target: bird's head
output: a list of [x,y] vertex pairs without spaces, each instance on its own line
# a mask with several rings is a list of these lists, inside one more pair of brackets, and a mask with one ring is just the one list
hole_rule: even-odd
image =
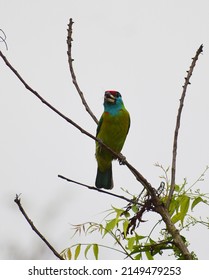
[[109,90],[105,91],[104,99],[104,103],[109,105],[122,104],[123,102],[122,103],[122,98],[121,94],[117,91],[112,90]]

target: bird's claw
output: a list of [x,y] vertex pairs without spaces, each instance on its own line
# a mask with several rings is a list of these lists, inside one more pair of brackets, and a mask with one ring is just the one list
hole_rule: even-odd
[[120,165],[124,165],[126,160],[126,157],[124,156],[120,153],[119,155],[120,157],[118,160]]

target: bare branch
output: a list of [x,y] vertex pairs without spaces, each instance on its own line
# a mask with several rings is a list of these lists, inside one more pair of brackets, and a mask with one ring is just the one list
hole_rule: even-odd
[[65,260],[62,257],[52,246],[40,232],[34,225],[33,223],[28,216],[25,211],[21,204],[21,203],[20,199],[18,195],[17,194],[14,200],[14,202],[18,205],[19,209],[31,227],[35,232],[49,248],[54,254],[55,256],[61,260]]
[[72,40],[73,42],[72,35],[72,26],[74,22],[73,21],[71,17],[68,26],[68,31],[67,29],[68,34],[67,39],[68,52],[67,50],[68,57],[68,61],[71,75],[72,79],[72,81],[79,95],[86,110],[92,118],[96,123],[97,125],[98,123],[98,121],[96,117],[91,110],[86,101],[84,97],[84,95],[79,86],[77,82],[77,81],[73,66],[72,52]]
[[118,197],[116,198],[122,199],[130,203],[134,203],[139,204],[138,202],[132,199],[129,199],[123,196],[115,194],[111,192],[106,191],[101,189],[95,188],[97,187],[90,186],[86,184],[81,183],[65,177],[61,175],[58,175],[58,177],[65,180],[69,182],[76,183],[74,184],[80,185],[89,189],[92,190],[107,194],[111,196]]
[[57,114],[67,121],[69,123],[78,129],[82,133],[86,135],[96,141],[111,153],[120,161],[129,168],[129,169],[134,175],[139,182],[146,188],[149,193],[155,195],[154,189],[153,189],[151,185],[134,167],[123,158],[125,158],[122,154],[118,154],[115,152],[101,141],[101,139],[97,138],[85,130],[76,123],[66,116],[53,106],[47,101],[36,91],[26,83],[26,82],[21,76],[18,72],[10,63],[0,50],[0,55],[4,61],[5,63],[10,69],[17,77],[22,83],[26,88],[28,90],[31,92],[43,103]]
[[26,82],[21,76],[15,68],[14,68],[3,54],[0,50],[0,55],[4,61],[5,63],[16,76],[22,83],[26,88],[28,90],[34,94],[39,100],[56,113],[61,117],[67,121],[67,122],[71,124],[79,130],[80,130],[80,132],[85,134],[91,138],[93,138],[95,141],[95,137],[86,131],[69,118],[63,114],[57,109],[48,102],[36,91],[26,83]]
[[188,250],[175,226],[171,221],[171,219],[167,209],[165,208],[157,194],[155,189],[151,185],[134,167],[125,160],[123,154],[118,154],[111,149],[107,146],[99,139],[95,137],[91,134],[78,125],[69,118],[67,117],[54,107],[41,96],[38,93],[38,92],[31,88],[9,62],[0,50],[0,55],[6,64],[10,69],[17,77],[29,91],[30,91],[40,100],[47,106],[56,113],[83,133],[96,141],[103,147],[107,150],[129,168],[129,170],[133,173],[136,178],[144,187],[148,192],[152,199],[153,206],[155,207],[155,211],[160,214],[162,218],[166,225],[168,231],[172,236],[174,240],[175,244],[181,251],[185,258],[186,259],[192,259],[192,256]]
[[190,67],[188,71],[187,70],[187,75],[185,78],[185,82],[183,86],[183,90],[180,101],[177,117],[176,121],[176,125],[174,134],[173,147],[172,165],[171,172],[171,185],[169,194],[168,199],[166,204],[167,208],[169,207],[172,197],[175,187],[176,166],[177,150],[178,135],[180,126],[182,110],[183,110],[184,102],[188,85],[190,85],[190,79],[193,73],[195,66],[200,54],[203,52],[203,45],[201,45],[196,52],[195,56],[192,58],[192,62]]

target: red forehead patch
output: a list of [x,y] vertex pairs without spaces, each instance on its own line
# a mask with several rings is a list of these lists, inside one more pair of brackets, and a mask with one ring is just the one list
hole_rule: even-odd
[[113,95],[113,96],[117,95],[118,91],[112,90],[108,90],[106,91],[105,92],[105,93],[109,93]]

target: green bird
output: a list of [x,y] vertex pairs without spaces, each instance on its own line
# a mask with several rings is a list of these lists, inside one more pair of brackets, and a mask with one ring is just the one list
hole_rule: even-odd
[[[105,144],[117,153],[121,152],[123,146],[130,127],[130,116],[123,103],[121,94],[117,91],[109,90],[105,91],[104,100],[104,111],[100,119],[97,129],[96,137],[102,140],[103,143]],[[112,167],[112,160],[116,158],[96,141],[96,159],[98,164],[96,180],[95,184],[97,188],[111,189],[113,188]]]

